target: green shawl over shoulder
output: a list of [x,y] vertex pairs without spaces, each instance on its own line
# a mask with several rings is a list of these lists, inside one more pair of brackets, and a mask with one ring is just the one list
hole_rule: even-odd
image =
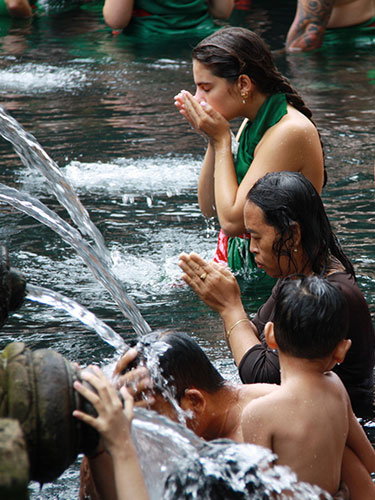
[[[254,152],[257,145],[267,130],[278,122],[287,112],[287,102],[285,94],[278,93],[267,98],[260,108],[253,122],[248,122],[243,130],[239,140],[239,145],[235,167],[238,183],[239,185],[249,169],[254,158]],[[247,272],[260,274],[260,270],[256,266],[253,256],[250,252],[250,242],[249,238],[233,237],[228,238],[228,265],[234,271],[243,270]]]

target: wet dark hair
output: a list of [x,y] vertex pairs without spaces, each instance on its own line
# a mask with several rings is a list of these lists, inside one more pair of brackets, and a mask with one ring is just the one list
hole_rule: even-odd
[[339,342],[346,337],[348,330],[348,311],[346,299],[340,288],[324,278],[313,276],[314,277],[287,278],[281,284],[276,299],[274,320],[274,332],[279,351],[299,358],[316,359],[321,359],[331,354]]
[[[290,83],[288,79],[280,73],[275,64],[271,52],[263,40],[255,33],[247,29],[238,27],[226,27],[221,29],[199,42],[192,52],[192,57],[209,68],[214,75],[226,79],[232,84],[242,75],[247,75],[261,92],[268,95],[279,93],[284,93],[288,103],[306,116],[316,126],[312,118],[312,112],[306,105],[302,98]],[[326,184],[327,174],[324,166],[324,185]],[[319,134],[320,139],[323,150],[323,145]]]
[[[209,393],[214,393],[224,385],[225,380],[211,362],[205,353],[194,339],[182,332],[168,332],[154,332],[145,336],[143,340],[137,344],[137,350],[143,353],[147,360],[149,355],[154,358],[153,352],[158,351],[157,358],[158,367],[163,378],[166,383],[174,388],[174,396],[179,402],[187,389],[194,387],[205,391]],[[146,341],[149,345],[149,353],[146,353],[144,347]],[[164,387],[158,387],[157,379],[155,389],[162,391]],[[161,344],[164,344],[166,348],[163,348]]]
[[312,184],[302,173],[281,171],[268,173],[256,182],[247,195],[247,199],[256,205],[262,210],[265,222],[276,229],[277,235],[273,245],[273,249],[279,260],[282,255],[288,256],[290,264],[295,263],[292,252],[293,232],[296,222],[300,227],[302,247],[308,259],[314,273],[324,275],[327,269],[329,255],[336,257],[342,264],[347,272],[355,278],[354,268],[342,249],[332,229],[324,208],[321,198]]

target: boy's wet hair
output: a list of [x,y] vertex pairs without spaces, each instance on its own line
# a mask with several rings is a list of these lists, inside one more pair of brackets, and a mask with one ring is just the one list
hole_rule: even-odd
[[281,352],[300,358],[313,359],[320,359],[330,355],[341,340],[346,338],[349,324],[346,299],[340,288],[324,278],[316,276],[310,277],[286,278],[281,284],[276,300],[274,322],[275,339]]

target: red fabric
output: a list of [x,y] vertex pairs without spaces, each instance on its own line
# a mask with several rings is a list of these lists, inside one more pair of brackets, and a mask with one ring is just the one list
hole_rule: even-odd
[[[222,229],[221,228],[219,233],[217,245],[216,252],[213,259],[211,259],[215,262],[223,264],[227,264],[228,262],[228,241],[229,237],[224,233]],[[238,237],[243,238],[249,238],[251,237],[249,233],[245,233],[243,234],[238,236]]]
[[251,6],[252,0],[236,0],[235,5],[235,9],[238,10],[249,10],[249,9]]
[[228,240],[228,236],[225,235],[222,229],[220,229],[215,256],[214,255],[213,261],[219,263],[223,264],[227,264],[228,259],[227,256]]
[[132,13],[133,16],[136,17],[144,17],[151,16],[152,14],[143,9],[134,9]]

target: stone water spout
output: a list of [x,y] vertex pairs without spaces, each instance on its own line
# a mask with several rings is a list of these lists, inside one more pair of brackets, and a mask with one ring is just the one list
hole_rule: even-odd
[[24,300],[26,283],[25,279],[21,273],[10,267],[7,250],[4,246],[0,246],[0,328],[3,326],[10,312],[17,310],[22,304]]
[[[0,488],[0,498],[25,498],[22,488],[22,482],[33,480],[41,482],[51,481],[59,476],[76,458],[79,453],[88,453],[96,448],[99,437],[95,430],[72,417],[72,411],[79,408],[92,414],[94,411],[90,404],[73,389],[73,381],[80,378],[80,369],[52,349],[41,349],[31,352],[24,343],[16,342],[7,345],[0,353],[0,426],[2,437],[0,444],[0,471],[8,471],[1,475]],[[0,328],[4,324],[9,314],[22,306],[26,293],[26,281],[20,272],[10,267],[7,249],[0,245]],[[15,454],[14,462],[19,468],[15,471],[5,465],[13,462],[9,458],[9,453]],[[17,421],[21,428],[21,433],[16,425]],[[17,472],[16,480],[12,475]]]
[[79,421],[72,416],[73,409],[81,409],[92,414],[94,410],[88,402],[73,389],[74,380],[80,379],[80,369],[52,349],[39,349],[31,352],[23,342],[15,342],[7,345],[0,355],[0,418],[10,418],[18,421],[21,426],[29,460],[29,479],[42,483],[54,480],[75,460],[79,453],[91,453],[96,449],[99,437],[94,429]]

